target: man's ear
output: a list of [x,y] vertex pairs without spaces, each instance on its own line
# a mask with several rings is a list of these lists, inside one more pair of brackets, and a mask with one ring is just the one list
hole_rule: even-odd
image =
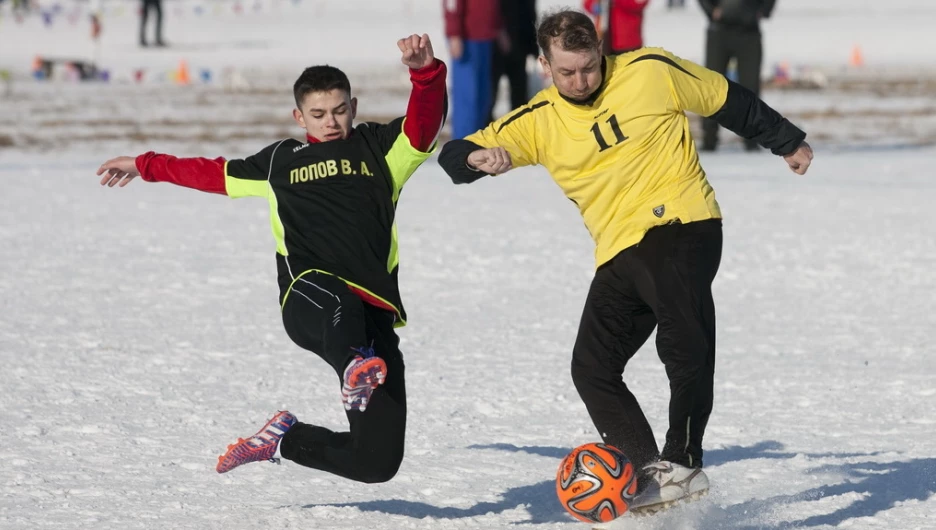
[[551,70],[549,66],[549,61],[544,55],[540,55],[538,58],[539,63],[542,68],[545,75],[551,77]]
[[306,127],[305,122],[304,124],[304,119],[301,113],[298,109],[293,109],[293,117],[294,119],[301,128],[305,129]]
[[356,97],[352,97],[350,101],[351,115],[353,121],[356,118],[357,106],[358,101]]

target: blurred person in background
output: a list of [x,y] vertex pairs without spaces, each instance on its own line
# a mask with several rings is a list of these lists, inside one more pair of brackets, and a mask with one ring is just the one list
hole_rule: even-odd
[[[602,17],[606,24],[606,28],[598,28],[605,31],[600,35],[603,42],[603,50],[605,54],[617,54],[635,50],[643,47],[642,28],[644,10],[650,0],[584,0],[584,9],[595,18]],[[608,12],[602,12],[603,7]]]
[[[501,0],[443,0],[445,29],[451,61],[450,67],[452,76],[451,91],[452,98],[451,109],[452,138],[462,138],[484,126],[490,113],[493,99],[492,88],[492,64],[494,49],[502,35]],[[518,0],[503,0],[512,3]]]
[[536,21],[536,0],[505,0],[501,1],[503,28],[498,44],[494,49],[492,73],[492,96],[488,121],[494,121],[493,110],[497,100],[501,78],[506,75],[509,82],[510,110],[520,107],[533,95],[529,93],[529,74],[527,70],[527,57],[538,57],[535,29]]
[[[775,5],[775,0],[700,0],[700,3],[710,22],[707,33],[705,67],[726,75],[730,59],[736,59],[738,82],[758,96],[760,92],[760,77],[762,61],[762,37],[759,23],[761,19],[769,17]],[[719,125],[714,119],[704,119],[703,124],[703,140],[701,150],[706,151],[715,151],[718,145]],[[760,146],[752,140],[747,139],[743,142],[746,151],[758,151]]]
[[146,28],[150,10],[155,11],[155,26],[154,30],[155,42],[155,46],[160,47],[165,46],[162,30],[163,26],[163,19],[162,0],[142,0],[139,42],[141,47],[148,47],[149,43],[146,37]]
[[34,5],[31,0],[12,0],[12,9],[13,13],[18,13],[23,14],[27,13],[33,9]]

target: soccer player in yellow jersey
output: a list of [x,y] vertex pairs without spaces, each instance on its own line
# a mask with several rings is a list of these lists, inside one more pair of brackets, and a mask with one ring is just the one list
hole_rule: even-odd
[[[694,498],[708,491],[708,479],[702,471],[702,438],[713,404],[715,349],[715,315],[711,287],[720,262],[722,246],[721,214],[692,140],[686,110],[704,116],[782,156],[794,173],[805,174],[813,155],[802,132],[748,90],[716,73],[656,47],[603,57],[595,28],[587,15],[567,9],[544,17],[537,30],[542,65],[554,84],[536,95],[528,104],[468,137],[445,144],[438,161],[456,183],[470,183],[486,175],[496,175],[518,166],[542,164],[579,209],[596,244],[596,272],[587,297],[574,349],[571,369],[573,381],[605,443],[621,449],[639,470],[637,495],[631,502],[631,510],[653,512],[686,497]],[[621,378],[626,364],[657,327],[656,345],[670,382],[669,426],[662,451],[658,449],[652,430],[636,399]]]

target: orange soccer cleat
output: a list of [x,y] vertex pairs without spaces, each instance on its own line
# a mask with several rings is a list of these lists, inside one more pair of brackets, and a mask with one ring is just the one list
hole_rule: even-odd
[[241,465],[252,462],[266,460],[276,462],[275,455],[280,442],[283,436],[297,421],[296,417],[288,411],[280,411],[259,431],[248,439],[239,438],[236,443],[229,445],[226,453],[219,457],[216,469],[218,473],[225,473]]
[[342,398],[345,410],[354,410],[365,411],[367,405],[374,390],[379,385],[384,383],[387,372],[387,366],[385,361],[374,355],[373,349],[369,348],[354,349],[362,355],[355,356],[344,371],[342,390]]

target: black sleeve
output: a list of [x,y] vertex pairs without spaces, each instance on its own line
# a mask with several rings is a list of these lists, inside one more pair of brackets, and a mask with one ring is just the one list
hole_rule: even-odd
[[700,5],[709,20],[712,20],[714,8],[717,6],[717,0],[699,0]]
[[768,148],[776,155],[786,155],[795,151],[805,139],[806,134],[769,106],[751,91],[734,82],[729,80],[726,102],[721,109],[711,116],[722,126],[747,139],[753,140],[762,146]]
[[769,18],[775,5],[775,0],[763,0],[762,6],[760,12],[763,18]]
[[460,139],[448,141],[443,147],[438,158],[438,162],[455,184],[466,184],[471,183],[487,175],[485,172],[469,168],[467,164],[467,157],[472,152],[483,148],[468,140]]
[[249,180],[267,180],[270,175],[272,162],[274,154],[279,148],[284,150],[288,147],[295,147],[291,144],[298,144],[296,140],[286,139],[272,144],[266,147],[259,152],[244,159],[232,159],[227,161],[227,175],[238,179]]

